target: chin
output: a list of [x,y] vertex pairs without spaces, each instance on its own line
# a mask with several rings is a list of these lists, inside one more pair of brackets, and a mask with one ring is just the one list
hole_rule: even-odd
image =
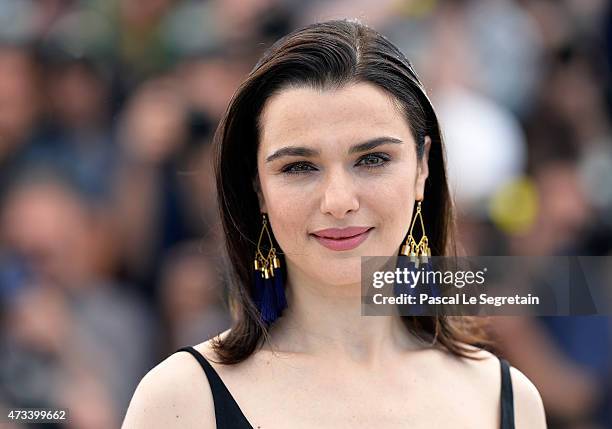
[[336,262],[331,262],[327,261],[323,270],[319,271],[316,275],[323,282],[335,286],[351,285],[361,282],[361,256],[355,256],[353,262],[348,258],[340,260]]

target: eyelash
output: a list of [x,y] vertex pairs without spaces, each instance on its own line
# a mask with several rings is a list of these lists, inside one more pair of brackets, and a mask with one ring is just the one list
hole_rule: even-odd
[[[358,162],[360,162],[365,159],[379,159],[383,161],[375,165],[371,165],[363,164],[364,167],[369,170],[385,167],[391,159],[390,156],[384,153],[374,153],[363,156]],[[290,169],[296,166],[307,165],[312,166],[307,162],[301,161],[286,165],[282,170],[282,173],[290,175],[296,175],[305,174],[313,170],[290,171],[292,170]]]

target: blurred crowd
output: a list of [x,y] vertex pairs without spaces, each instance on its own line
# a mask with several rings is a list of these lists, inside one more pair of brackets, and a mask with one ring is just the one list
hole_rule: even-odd
[[[225,277],[211,163],[211,138],[232,94],[266,48],[279,37],[300,26],[323,19],[355,17],[379,30],[405,52],[424,82],[441,121],[448,153],[449,173],[459,215],[459,242],[467,255],[612,255],[612,9],[606,0],[204,0],[0,0],[0,405],[7,407],[61,407],[70,409],[69,428],[118,428],[137,382],[151,367],[179,347],[200,342],[230,326],[225,303]],[[612,428],[612,324],[610,316],[576,316],[572,317],[491,318],[491,333],[498,341],[500,352],[533,380],[542,394],[551,428]]]

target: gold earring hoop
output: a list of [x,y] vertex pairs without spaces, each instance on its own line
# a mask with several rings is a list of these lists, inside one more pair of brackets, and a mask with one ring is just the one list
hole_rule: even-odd
[[[400,253],[405,256],[409,257],[411,262],[413,262],[418,269],[419,263],[427,264],[431,255],[431,251],[428,245],[428,237],[426,236],[423,218],[422,216],[421,201],[418,201],[416,211],[410,227],[409,234],[404,244],[402,245]],[[413,229],[417,219],[417,216],[420,220],[421,228],[422,232],[422,236],[418,243],[416,241],[413,236]]]
[[[269,230],[267,217],[264,212],[262,215],[262,227],[257,245],[257,248],[254,261],[254,269],[260,271],[262,278],[268,279],[274,276],[274,270],[280,267],[280,260],[276,255],[276,251]],[[269,242],[269,249],[267,255],[264,255],[261,249],[261,244],[265,231]]]

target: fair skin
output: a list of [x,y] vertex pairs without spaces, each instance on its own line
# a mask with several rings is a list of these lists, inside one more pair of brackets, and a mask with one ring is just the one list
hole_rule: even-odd
[[[404,116],[386,93],[371,84],[355,83],[336,90],[320,91],[308,88],[285,89],[267,101],[262,117],[262,132],[257,159],[259,175],[256,185],[262,212],[268,213],[272,230],[284,254],[287,267],[288,308],[270,329],[270,342],[237,366],[212,363],[254,428],[401,428],[410,427],[499,428],[500,374],[498,358],[485,351],[477,351],[480,361],[458,358],[438,348],[432,348],[410,335],[395,316],[364,317],[360,315],[360,256],[395,255],[408,229],[415,200],[424,199],[424,185],[428,175],[427,156],[431,141],[427,138],[424,158],[417,160],[414,139]],[[206,377],[192,355],[176,352],[144,376],[133,397],[124,422],[123,429],[183,427],[215,428],[214,404]],[[535,386],[521,373],[512,367],[516,428],[546,428],[543,406]],[[374,228],[359,248],[336,252],[323,246],[309,234],[320,228],[366,226]],[[288,145],[313,149],[317,154],[282,156],[266,162],[271,155]],[[383,144],[363,152],[349,153],[352,146],[383,137]],[[194,347],[210,360],[216,359],[209,340]],[[283,172],[288,168],[305,172],[293,175]],[[368,168],[364,165],[384,165]]]

